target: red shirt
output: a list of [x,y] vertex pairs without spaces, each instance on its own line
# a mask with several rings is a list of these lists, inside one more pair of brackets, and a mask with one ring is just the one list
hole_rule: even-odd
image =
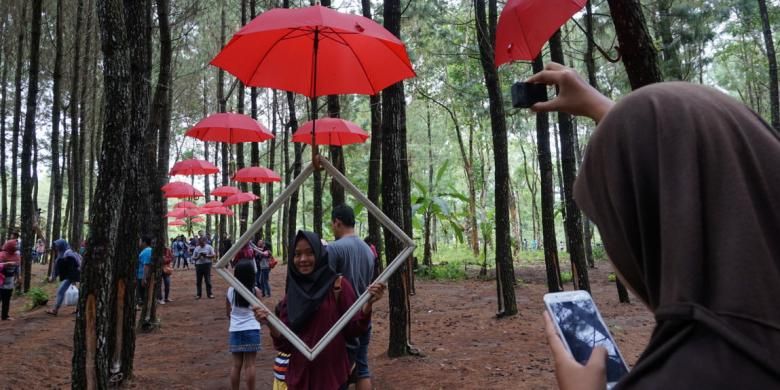
[[[346,382],[350,373],[350,365],[346,345],[346,338],[355,338],[367,332],[371,318],[371,314],[365,314],[360,310],[333,341],[311,362],[305,357],[282,336],[273,339],[275,348],[279,351],[291,354],[286,377],[287,386],[291,390],[333,390],[337,389]],[[356,301],[356,295],[352,286],[346,278],[342,278],[340,295],[337,301],[334,293],[328,294],[317,311],[312,317],[306,327],[297,333],[298,337],[310,347],[314,346],[349,308]],[[281,321],[289,326],[286,296],[279,304]]]

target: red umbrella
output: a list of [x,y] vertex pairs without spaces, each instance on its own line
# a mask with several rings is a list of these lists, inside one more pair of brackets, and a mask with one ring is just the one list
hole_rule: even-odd
[[587,0],[509,0],[501,13],[496,30],[495,55],[495,62],[496,66],[515,60],[522,60],[531,61],[539,55],[543,46],[555,32],[573,15],[585,6]]
[[204,160],[191,159],[178,162],[174,164],[169,173],[171,176],[176,175],[206,175],[218,173],[219,169],[213,164]]
[[164,198],[193,198],[202,197],[205,195],[203,193],[195,188],[191,185],[187,183],[181,182],[171,182],[162,187],[164,194]]
[[218,206],[220,207],[215,207],[207,208],[203,209],[203,214],[210,215],[226,215],[230,216],[234,215],[234,212],[229,209],[228,208],[223,206]]
[[217,207],[222,207],[223,205],[224,204],[220,201],[216,200],[205,203],[202,207],[204,210],[205,212],[205,209]]
[[180,208],[169,211],[166,215],[166,217],[180,218],[184,218],[198,216],[204,213],[199,209],[186,209]]
[[249,192],[242,192],[231,196],[226,199],[223,203],[225,207],[229,207],[234,205],[251,202],[260,198],[254,194]]
[[[276,88],[299,93],[311,98],[332,94],[355,93],[372,95],[401,80],[415,76],[404,45],[398,38],[375,22],[362,16],[342,13],[318,5],[310,7],[290,9],[273,9],[261,14],[238,31],[211,63],[236,76],[247,86]],[[317,73],[328,76],[318,78]]]
[[[355,123],[339,118],[322,118],[316,120],[316,133],[315,140],[317,145],[333,145],[340,146],[365,142],[370,136]],[[309,121],[302,125],[293,135],[292,141],[311,144],[312,136],[313,121]]]
[[242,191],[236,187],[230,186],[222,186],[216,188],[209,193],[213,196],[222,197],[227,197],[238,193]]
[[186,222],[179,219],[172,221],[167,224],[170,226],[182,226],[186,225]]
[[280,176],[270,169],[263,167],[246,167],[237,171],[233,177],[232,180],[239,182],[252,183],[263,183],[280,182],[281,180]]
[[198,223],[203,222],[206,220],[201,217],[194,217],[196,218],[192,218],[191,221],[193,223]]
[[203,119],[192,128],[185,133],[184,135],[206,141],[223,142],[232,144],[246,142],[262,142],[274,138],[273,134],[251,117],[242,114],[230,113],[217,113],[209,116]]
[[187,201],[183,201],[174,205],[173,208],[176,209],[182,208],[187,209],[197,209],[198,207],[197,205],[191,202]]

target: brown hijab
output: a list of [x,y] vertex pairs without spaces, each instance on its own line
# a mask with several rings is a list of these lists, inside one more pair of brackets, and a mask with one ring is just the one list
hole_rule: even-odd
[[577,205],[598,225],[606,248],[620,276],[654,313],[657,324],[648,346],[631,373],[620,382],[620,388],[777,388],[780,383],[780,139],[760,117],[738,102],[714,89],[685,83],[665,83],[645,87],[625,97],[606,116],[589,143],[575,189]]

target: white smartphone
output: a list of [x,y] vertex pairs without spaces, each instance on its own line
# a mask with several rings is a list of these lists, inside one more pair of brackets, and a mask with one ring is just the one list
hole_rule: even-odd
[[564,345],[578,362],[586,364],[595,346],[602,346],[608,351],[607,368],[607,389],[611,389],[628,371],[628,367],[594,303],[590,294],[586,291],[572,291],[544,294],[544,302],[552,320]]

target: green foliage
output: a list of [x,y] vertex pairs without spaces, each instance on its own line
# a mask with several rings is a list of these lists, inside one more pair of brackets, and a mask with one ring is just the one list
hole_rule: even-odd
[[562,283],[568,283],[572,281],[572,273],[567,271],[563,271],[565,272],[561,272],[561,279]]
[[462,263],[456,262],[447,262],[445,263],[439,264],[429,267],[422,265],[415,271],[416,275],[424,279],[437,280],[462,280],[466,278],[466,274]]
[[26,294],[30,299],[29,305],[29,309],[31,310],[37,307],[46,305],[48,303],[49,297],[47,293],[42,289],[38,287],[34,287],[29,290]]
[[608,276],[608,281],[611,282],[616,282],[616,274],[614,273],[610,273]]
[[605,260],[607,259],[607,255],[603,245],[593,245],[592,249],[593,257],[596,260]]

